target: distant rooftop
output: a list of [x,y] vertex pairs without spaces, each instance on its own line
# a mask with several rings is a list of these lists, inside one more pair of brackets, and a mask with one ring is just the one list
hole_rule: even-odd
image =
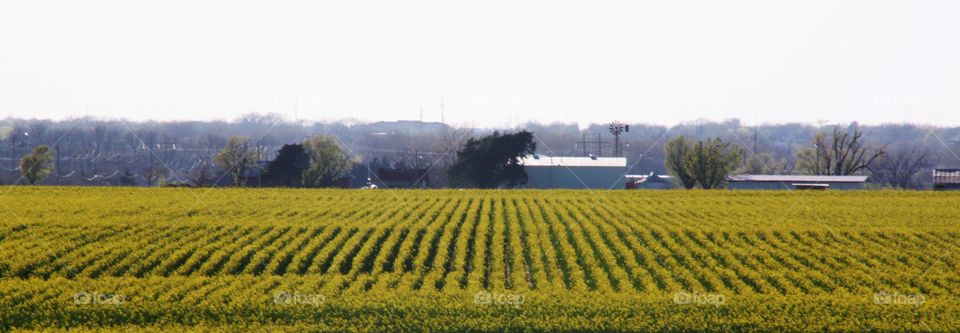
[[622,157],[574,157],[552,156],[534,154],[525,157],[520,160],[524,166],[555,166],[578,167],[617,167],[626,168],[626,158]]
[[667,183],[672,182],[673,176],[669,175],[657,175],[651,172],[650,174],[644,175],[637,175],[631,174],[625,175],[625,178],[636,183]]
[[960,184],[960,169],[954,168],[936,168],[933,173],[933,178],[934,184]]
[[745,182],[749,181],[756,182],[778,182],[801,183],[856,183],[865,182],[869,176],[828,176],[806,175],[733,175],[726,178],[728,182]]
[[427,131],[437,131],[451,128],[447,125],[440,122],[425,122],[413,120],[402,120],[398,121],[383,121],[365,124],[356,125],[356,127],[375,135],[384,135],[402,133],[409,133]]

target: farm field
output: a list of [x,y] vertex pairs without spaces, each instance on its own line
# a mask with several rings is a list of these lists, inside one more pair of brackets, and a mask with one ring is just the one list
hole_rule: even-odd
[[574,191],[201,189],[0,187],[0,330],[52,330],[393,331],[772,331],[958,331],[960,327],[960,199],[958,193],[882,191],[842,192],[721,191]]

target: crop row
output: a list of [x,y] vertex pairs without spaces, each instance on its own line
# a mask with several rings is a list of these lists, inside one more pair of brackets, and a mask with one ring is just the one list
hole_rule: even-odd
[[[378,204],[366,196],[345,195],[346,199],[333,197],[343,192],[321,192],[316,201],[330,211],[306,215],[296,207],[283,207],[287,214],[263,214],[259,223],[191,217],[177,223],[124,222],[106,223],[97,218],[123,212],[136,222],[152,209],[135,212],[136,205],[87,205],[69,221],[28,218],[28,224],[9,219],[0,230],[0,277],[24,279],[173,276],[286,276],[319,275],[336,277],[340,289],[381,290],[470,290],[477,289],[536,290],[541,289],[614,292],[697,290],[741,294],[802,294],[861,293],[873,290],[899,290],[938,294],[960,293],[960,279],[953,269],[960,260],[960,231],[938,227],[918,228],[879,224],[873,228],[850,227],[857,221],[837,225],[821,221],[801,222],[803,209],[782,216],[771,212],[766,227],[750,230],[738,227],[751,215],[721,208],[717,211],[688,209],[686,195],[678,194],[674,204],[662,203],[655,209],[636,209],[636,203],[648,200],[631,196],[592,196],[542,192],[436,192],[433,197],[414,192],[382,192],[383,202]],[[818,201],[817,211],[827,216],[838,205],[832,195],[784,199]],[[44,216],[60,216],[78,209],[62,207],[45,212]],[[290,216],[311,216],[317,220],[289,223]],[[771,198],[757,197],[756,204],[770,204]],[[256,195],[260,192],[224,192]]]

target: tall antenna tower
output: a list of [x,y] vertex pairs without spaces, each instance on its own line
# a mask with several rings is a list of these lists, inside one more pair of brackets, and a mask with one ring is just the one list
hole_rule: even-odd
[[303,121],[299,116],[299,93],[296,93],[294,97],[294,120],[297,124],[299,133],[297,134],[301,137],[303,137]]
[[441,123],[445,123],[444,110],[445,107],[444,102],[444,95],[442,92],[441,94],[440,108],[441,118]]
[[296,93],[294,97],[294,120],[297,121],[299,120],[298,113],[299,97],[299,93]]

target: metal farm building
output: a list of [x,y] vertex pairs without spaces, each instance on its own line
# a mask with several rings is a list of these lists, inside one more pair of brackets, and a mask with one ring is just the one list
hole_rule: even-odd
[[625,176],[626,170],[626,158],[620,157],[566,157],[534,155],[525,157],[521,161],[528,176],[528,182],[521,187],[526,188],[551,189],[561,188],[570,189],[624,189],[626,182]]
[[815,190],[860,190],[864,189],[867,176],[825,176],[803,175],[733,175],[726,178],[728,183],[727,188],[734,189],[755,189],[784,190],[804,189]]
[[960,190],[960,169],[950,169],[938,168],[933,170],[933,176],[934,190]]

